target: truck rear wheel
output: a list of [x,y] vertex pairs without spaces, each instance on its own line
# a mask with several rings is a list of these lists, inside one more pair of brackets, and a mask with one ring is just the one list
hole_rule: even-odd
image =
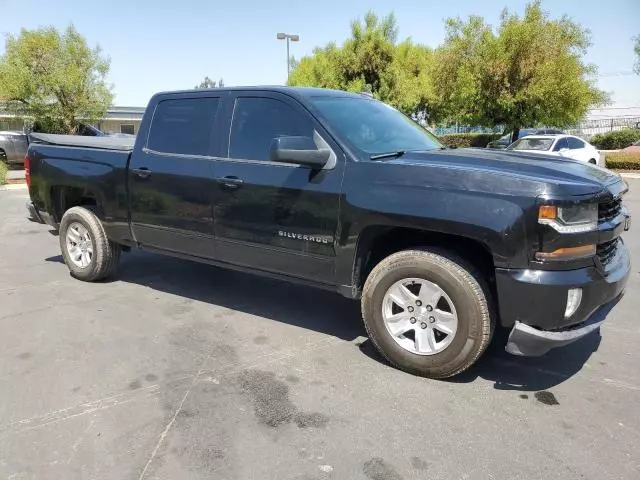
[[365,283],[362,296],[362,313],[365,326],[371,340],[380,353],[394,366],[410,373],[432,378],[444,378],[453,376],[465,370],[477,360],[489,344],[493,328],[489,297],[480,276],[460,258],[443,251],[426,249],[402,251],[391,255],[383,260],[372,270]]
[[108,240],[101,222],[93,212],[83,207],[73,207],[66,211],[60,224],[59,233],[60,244],[63,257],[73,277],[85,281],[91,282],[100,280],[112,275],[116,272],[121,250],[120,246]]

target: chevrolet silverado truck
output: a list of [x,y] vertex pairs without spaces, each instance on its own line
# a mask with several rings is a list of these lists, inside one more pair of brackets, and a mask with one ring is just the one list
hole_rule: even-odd
[[539,355],[596,331],[626,287],[631,261],[621,235],[631,221],[622,202],[628,187],[618,174],[590,164],[540,155],[482,149],[447,149],[422,127],[388,105],[364,95],[312,88],[252,87],[158,93],[151,99],[136,139],[35,135],[26,158],[30,218],[56,228],[64,261],[75,279],[92,282],[115,274],[121,252],[137,248],[331,290],[361,302],[362,317],[372,343],[389,362],[402,370],[432,378],[451,377],[468,368],[481,356],[499,326],[510,330],[506,350],[516,355]]

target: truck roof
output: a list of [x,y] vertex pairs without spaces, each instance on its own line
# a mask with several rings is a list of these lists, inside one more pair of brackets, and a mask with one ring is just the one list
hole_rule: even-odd
[[159,92],[154,96],[160,96],[174,94],[180,94],[203,93],[213,90],[217,92],[234,91],[258,91],[277,92],[287,94],[291,96],[302,98],[307,98],[317,96],[328,96],[361,98],[364,94],[354,93],[332,89],[309,87],[273,86],[238,86],[236,87],[227,87],[208,89],[194,89]]

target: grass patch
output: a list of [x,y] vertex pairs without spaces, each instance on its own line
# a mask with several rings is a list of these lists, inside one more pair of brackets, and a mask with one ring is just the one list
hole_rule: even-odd
[[607,168],[623,170],[640,170],[640,152],[608,152],[605,158]]
[[4,185],[7,181],[7,176],[8,168],[7,164],[3,161],[0,160],[0,185]]

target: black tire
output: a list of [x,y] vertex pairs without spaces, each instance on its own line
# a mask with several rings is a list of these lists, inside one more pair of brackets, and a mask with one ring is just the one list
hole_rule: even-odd
[[[370,339],[381,354],[394,366],[407,372],[425,377],[438,379],[450,377],[462,372],[475,363],[488,346],[492,337],[494,321],[492,313],[490,296],[482,278],[474,269],[463,260],[447,252],[436,249],[402,251],[391,255],[383,260],[372,270],[365,283],[362,295],[361,306],[364,323]],[[420,355],[405,349],[395,341],[385,326],[382,310],[383,299],[388,289],[399,280],[413,277],[421,278],[437,284],[448,295],[455,305],[458,317],[458,328],[452,341],[443,351],[430,355]]]
[[595,159],[590,159],[589,162],[591,164],[597,165],[597,163]]
[[[83,207],[73,207],[66,211],[60,224],[59,233],[60,244],[62,255],[73,277],[83,281],[92,282],[99,281],[115,274],[117,270],[121,249],[119,245],[110,241],[107,237],[101,222],[93,212]],[[75,264],[71,259],[67,247],[67,230],[72,223],[79,223],[89,231],[93,248],[93,254],[89,265],[84,268]]]

